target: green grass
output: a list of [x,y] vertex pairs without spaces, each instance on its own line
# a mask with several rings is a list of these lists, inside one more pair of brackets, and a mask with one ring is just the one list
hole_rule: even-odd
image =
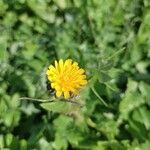
[[[0,3],[0,149],[21,150],[65,150],[70,149],[93,150],[149,150],[150,144],[150,43],[150,0],[111,0],[107,1],[101,0],[1,0]],[[46,86],[46,77],[45,73],[47,66],[60,58],[65,59],[70,58],[78,62],[80,66],[86,70],[88,80],[88,84],[80,93],[80,98],[76,98],[77,104],[64,102],[54,101],[50,103],[25,99],[20,99],[20,97],[29,97],[34,99],[53,100]],[[82,105],[80,108],[78,104]]]

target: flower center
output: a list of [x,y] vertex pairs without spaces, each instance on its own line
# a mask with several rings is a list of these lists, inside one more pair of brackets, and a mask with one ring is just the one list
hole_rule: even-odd
[[72,82],[73,80],[71,76],[67,74],[63,76],[60,76],[60,81],[61,87],[66,89],[70,90],[70,89],[72,86]]

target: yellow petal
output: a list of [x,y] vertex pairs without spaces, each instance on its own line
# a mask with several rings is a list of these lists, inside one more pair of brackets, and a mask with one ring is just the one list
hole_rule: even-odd
[[52,65],[51,65],[48,67],[50,71],[51,69],[54,70],[55,70],[55,67]]
[[64,93],[64,98],[67,99],[71,96],[70,95],[68,91],[67,91],[65,92]]
[[75,86],[76,89],[80,88],[81,86],[78,82]]
[[48,80],[52,82],[53,81],[53,77],[52,76],[48,76]]
[[51,87],[54,88],[55,88],[55,83],[51,83]]
[[78,66],[78,64],[79,63],[75,62],[73,64],[74,67]]
[[55,67],[58,71],[58,63],[55,59]]
[[83,74],[85,72],[84,69],[80,69],[78,70],[79,74]]
[[55,85],[55,89],[58,91],[62,89],[60,87],[57,83],[57,85]]
[[62,87],[62,91],[64,92],[68,89],[66,87]]
[[67,66],[71,65],[72,61],[71,59],[67,59],[64,64],[66,66]]
[[56,94],[57,97],[60,97],[62,95],[62,91],[57,91]]
[[46,72],[46,75],[49,75],[50,73],[50,71],[48,69]]
[[59,66],[60,72],[62,72],[64,67],[63,64],[63,60],[61,58],[59,61]]
[[85,79],[86,77],[86,75],[80,75],[80,79]]
[[82,85],[86,85],[87,84],[87,80],[83,80],[79,83]]

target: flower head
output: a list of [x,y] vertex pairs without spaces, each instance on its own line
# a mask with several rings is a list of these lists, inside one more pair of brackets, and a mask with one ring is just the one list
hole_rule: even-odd
[[61,58],[58,63],[58,61],[55,61],[55,65],[50,65],[46,73],[49,81],[50,81],[51,87],[55,90],[57,98],[63,95],[65,99],[68,99],[72,94],[76,94],[78,91],[82,86],[87,84],[86,75],[84,73],[86,72],[83,69],[79,68],[78,63],[76,62],[74,62],[70,59],[68,59],[64,61]]

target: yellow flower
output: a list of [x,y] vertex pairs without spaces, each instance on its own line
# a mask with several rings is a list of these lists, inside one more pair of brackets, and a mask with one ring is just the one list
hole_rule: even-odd
[[86,72],[83,69],[79,68],[78,63],[76,62],[74,62],[70,59],[66,59],[68,60],[64,61],[61,59],[60,58],[59,62],[55,61],[55,65],[54,66],[52,65],[49,66],[47,72],[46,72],[49,82],[50,80],[51,87],[55,90],[57,98],[63,95],[65,99],[66,99],[70,98],[71,94],[76,95],[78,91],[82,86],[87,84],[86,75],[84,73]]

